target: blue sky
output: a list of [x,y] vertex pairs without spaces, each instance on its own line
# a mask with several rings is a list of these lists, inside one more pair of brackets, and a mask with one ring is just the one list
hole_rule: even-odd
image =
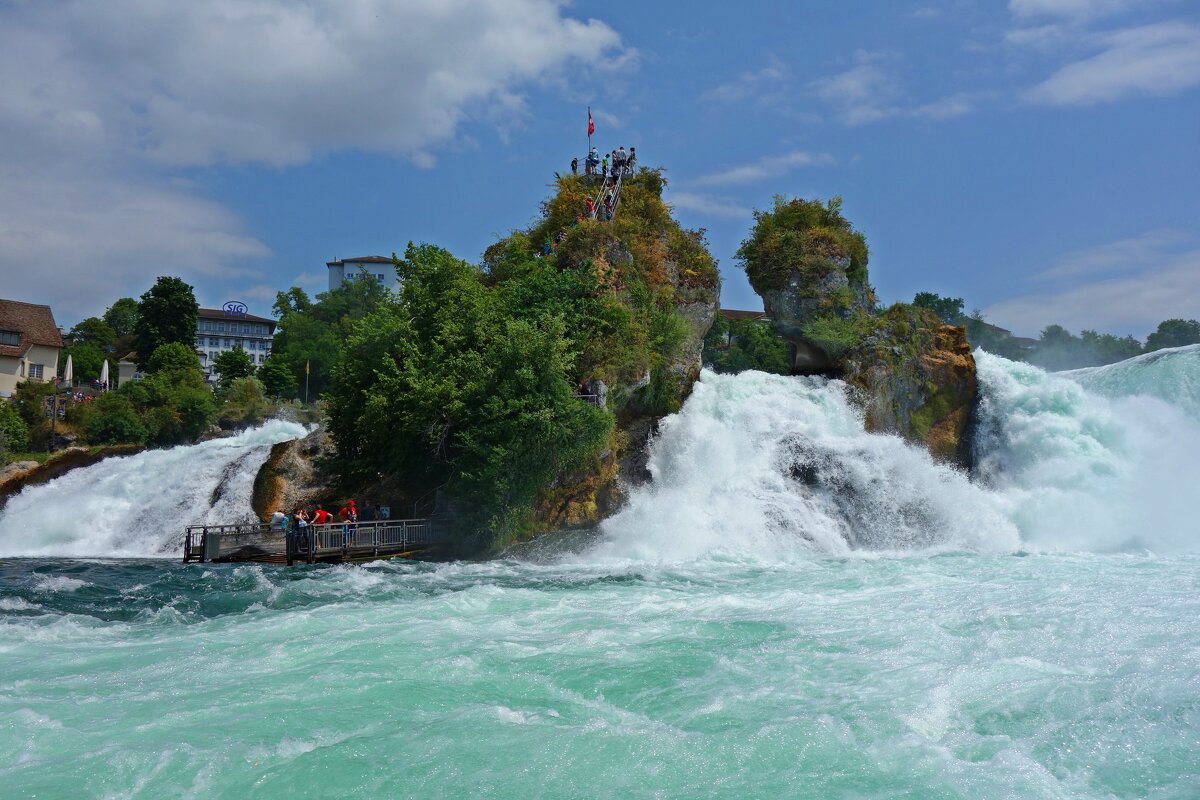
[[141,294],[159,274],[181,274],[207,306],[237,297],[266,314],[276,291],[294,285],[321,291],[328,259],[401,251],[409,240],[435,242],[472,261],[497,237],[531,222],[555,172],[585,150],[586,106],[592,106],[600,149],[636,145],[642,164],[667,168],[669,201],[685,226],[705,228],[722,269],[724,307],[760,307],[732,254],[775,193],[824,198],[837,194],[871,246],[871,276],[882,301],[909,300],[920,289],[960,296],[997,324],[1031,336],[1048,323],[1143,336],[1165,317],[1200,317],[1200,10],[1189,0],[1058,0],[768,3],[479,1],[212,0],[203,4],[116,0],[107,3],[0,1],[0,296],[51,303],[61,324],[101,312],[116,296]]

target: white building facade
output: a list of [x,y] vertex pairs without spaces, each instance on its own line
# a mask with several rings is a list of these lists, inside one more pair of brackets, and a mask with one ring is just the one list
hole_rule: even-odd
[[398,290],[400,283],[392,258],[380,256],[365,256],[361,257],[335,260],[327,263],[328,275],[328,289],[332,291],[340,287],[344,281],[359,279],[366,277],[373,279],[389,290]]
[[213,363],[219,354],[239,347],[247,353],[256,367],[261,366],[269,355],[277,321],[245,313],[245,306],[239,303],[231,302],[221,309],[199,309],[195,344],[207,379],[214,381],[219,377],[214,370]]

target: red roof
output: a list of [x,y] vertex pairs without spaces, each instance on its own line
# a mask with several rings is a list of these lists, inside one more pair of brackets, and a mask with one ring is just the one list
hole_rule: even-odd
[[17,333],[19,337],[19,345],[0,345],[0,356],[23,357],[32,345],[41,345],[61,349],[64,345],[61,333],[54,319],[49,306],[0,299],[0,331]]

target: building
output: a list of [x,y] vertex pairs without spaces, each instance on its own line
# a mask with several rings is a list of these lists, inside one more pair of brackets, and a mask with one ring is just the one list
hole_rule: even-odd
[[59,355],[64,345],[62,335],[49,306],[0,299],[0,397],[11,397],[18,383],[26,379],[51,382],[58,378]]
[[277,324],[275,320],[256,316],[246,313],[244,304],[230,301],[221,309],[199,309],[196,340],[196,349],[200,357],[201,365],[208,380],[215,381],[218,377],[212,365],[219,354],[240,346],[248,354],[256,367],[262,365],[270,353],[273,337]]
[[374,279],[390,290],[398,290],[400,283],[392,258],[379,256],[364,256],[360,257],[336,260],[327,263],[328,273],[328,287],[330,291],[339,288],[344,281],[367,277]]

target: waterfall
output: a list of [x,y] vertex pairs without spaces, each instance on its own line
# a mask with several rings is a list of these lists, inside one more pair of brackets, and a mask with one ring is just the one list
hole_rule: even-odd
[[239,522],[252,514],[251,499],[254,479],[274,444],[303,436],[306,430],[299,424],[275,420],[232,437],[163,450],[146,451],[133,456],[106,459],[94,465],[72,471],[44,485],[27,487],[9,500],[0,514],[0,556],[124,557],[177,556],[185,525]]
[[1147,550],[1195,550],[1198,544],[1190,491],[1200,474],[1200,429],[1186,393],[1174,404],[1171,387],[1200,385],[1200,348],[1183,348],[1085,374],[1060,376],[978,351],[980,401],[975,478],[933,460],[925,451],[894,436],[868,434],[848,387],[840,381],[746,373],[734,376],[704,372],[682,412],[663,421],[648,464],[655,480],[634,492],[627,507],[603,525],[604,538],[590,553],[597,558],[677,561],[723,551],[772,559],[795,553],[845,554],[887,551]]

